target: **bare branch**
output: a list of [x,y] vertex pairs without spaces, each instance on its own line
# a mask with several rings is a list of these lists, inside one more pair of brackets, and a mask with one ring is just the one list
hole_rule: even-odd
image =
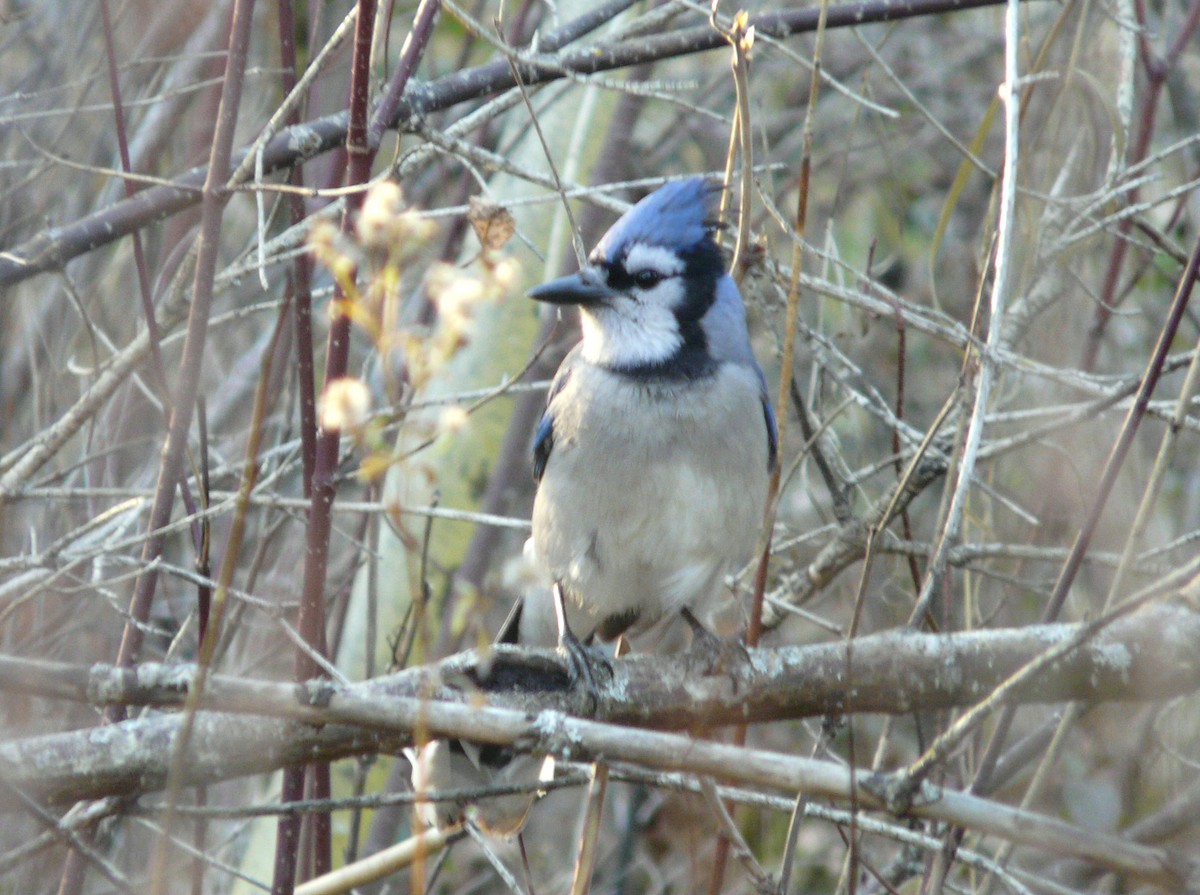
[[[884,809],[880,778],[835,764],[631,728],[627,724],[683,725],[736,719],[762,720],[768,707],[775,719],[836,709],[892,711],[947,705],[947,697],[971,700],[990,669],[1011,668],[1071,634],[1072,625],[938,637],[906,633],[870,636],[855,642],[856,691],[841,694],[827,683],[844,663],[845,644],[754,651],[735,689],[727,678],[689,680],[685,659],[629,659],[616,664],[614,685],[601,697],[600,714],[615,724],[586,721],[564,715],[561,710],[578,700],[558,688],[531,693],[488,692],[493,705],[520,705],[520,709],[479,706],[477,697],[443,685],[429,701],[407,694],[434,683],[427,668],[342,689],[322,683],[307,688],[215,677],[208,682],[205,701],[228,708],[280,716],[274,719],[217,712],[199,714],[188,751],[186,782],[194,783],[241,776],[295,763],[402,747],[417,724],[432,734],[511,744],[566,757],[601,755],[661,769],[714,775],[725,780],[844,799],[856,788],[861,805]],[[1137,614],[1078,651],[1017,698],[1039,701],[1067,698],[1155,698],[1200,687],[1200,618],[1188,610],[1166,605]],[[46,800],[138,792],[164,785],[179,718],[161,716],[80,732],[0,744],[0,767],[7,782]],[[910,813],[1005,837],[1013,842],[1085,859],[1173,888],[1181,884],[1163,852],[1092,831],[1083,832],[1057,820],[924,784],[915,793]],[[90,687],[84,669],[9,661],[0,666],[9,687],[14,665],[21,666],[27,682],[33,669],[61,694],[111,698],[139,695],[178,702],[190,679],[190,669],[144,668],[133,674],[95,669]],[[890,677],[912,675],[928,685],[907,693],[887,692]],[[510,675],[509,651],[492,656],[493,678]],[[468,667],[477,658],[468,654],[442,664],[440,674]],[[816,705],[805,688],[823,689],[825,705]],[[545,680],[562,685],[562,670]]]
[[[1079,634],[1081,625],[1060,624],[942,635],[898,631],[862,637],[853,642],[856,688],[847,692],[841,682],[847,643],[751,650],[747,661],[726,675],[696,679],[686,657],[631,656],[615,664],[613,682],[602,690],[596,716],[611,723],[679,730],[727,724],[864,712],[900,713],[975,704],[1033,658]],[[197,723],[185,768],[187,783],[211,782],[312,760],[399,749],[420,710],[431,733],[507,743],[517,741],[508,728],[473,724],[459,709],[478,707],[479,667],[492,669],[482,686],[491,707],[521,714],[578,711],[584,701],[568,688],[565,672],[556,653],[500,646],[486,659],[470,651],[443,661],[343,688],[326,682],[305,687],[218,675],[209,678]],[[1155,700],[1200,689],[1200,615],[1172,604],[1150,607],[1120,621],[1012,694],[1016,702]],[[162,716],[95,729],[0,743],[0,767],[5,778],[39,798],[96,797],[162,787],[178,717]],[[0,660],[0,688],[95,704],[181,706],[192,680],[193,667],[146,664],[128,672],[106,666],[83,667],[7,657]],[[276,720],[241,717],[228,712],[275,716]]]
[[[70,225],[43,232],[26,242],[0,254],[0,287],[15,284],[39,273],[65,265],[71,259],[123,237],[152,222],[177,213],[198,203],[207,171],[202,167],[190,170],[169,186],[154,186]],[[564,71],[591,74],[712,50],[724,45],[724,38],[703,25],[609,46],[594,46],[555,52],[612,18],[614,8],[627,4],[627,0],[610,1],[542,39],[541,51],[556,55],[537,65],[519,66],[522,79],[530,86],[560,79]],[[506,59],[451,74],[431,83],[414,87],[397,101],[395,116],[384,124],[389,127],[403,126],[403,122],[515,87],[515,78]],[[264,176],[323,154],[345,144],[348,116],[344,111],[283,130],[261,149]],[[995,5],[1000,0],[875,0],[829,7],[828,28],[851,27]],[[817,8],[808,8],[750,17],[756,32],[779,39],[816,29]],[[248,151],[242,150],[232,156],[234,168],[242,164]]]

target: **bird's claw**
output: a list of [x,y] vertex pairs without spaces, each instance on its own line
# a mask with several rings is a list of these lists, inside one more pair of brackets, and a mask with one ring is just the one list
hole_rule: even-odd
[[611,680],[613,676],[612,666],[607,657],[597,650],[589,647],[582,643],[568,627],[560,635],[559,649],[566,656],[568,673],[572,686],[582,688],[590,704],[588,714],[594,714],[600,703],[600,690],[599,679]]
[[557,582],[552,586],[552,596],[559,636],[559,649],[566,655],[568,672],[572,686],[582,687],[589,701],[588,714],[595,714],[600,702],[600,689],[597,681],[598,673],[611,681],[613,674],[613,669],[606,656],[584,645],[572,631],[567,621],[565,599],[561,584]]

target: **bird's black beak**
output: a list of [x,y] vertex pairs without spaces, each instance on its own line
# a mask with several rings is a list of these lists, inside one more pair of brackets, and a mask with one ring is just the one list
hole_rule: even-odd
[[535,287],[527,293],[530,298],[549,303],[587,306],[602,303],[616,293],[606,284],[600,271],[593,267],[588,267],[575,274],[558,278]]

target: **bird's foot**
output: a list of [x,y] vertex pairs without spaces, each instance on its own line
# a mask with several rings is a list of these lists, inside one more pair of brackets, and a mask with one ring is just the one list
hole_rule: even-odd
[[692,643],[686,658],[689,666],[704,676],[731,675],[749,662],[749,654],[743,642],[737,637],[727,638],[719,637],[702,624],[687,607],[681,610],[681,615],[692,631]]
[[613,677],[613,668],[607,656],[598,649],[584,645],[568,627],[560,637],[559,650],[564,653],[567,661],[567,667],[572,686],[581,688],[589,702],[588,714],[594,714],[599,705],[601,692],[600,681],[610,682]]
[[567,623],[563,590],[560,584],[554,583],[552,593],[559,635],[559,649],[566,656],[568,673],[573,687],[582,687],[589,704],[587,714],[595,714],[600,702],[600,689],[598,680],[602,678],[611,680],[613,676],[612,666],[605,654],[582,643]]

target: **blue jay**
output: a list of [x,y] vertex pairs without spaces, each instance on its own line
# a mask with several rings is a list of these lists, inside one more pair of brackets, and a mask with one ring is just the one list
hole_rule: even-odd
[[711,207],[720,187],[696,178],[668,183],[635,205],[608,230],[580,272],[545,283],[527,293],[536,301],[580,307],[583,338],[559,367],[533,445],[533,469],[537,485],[528,550],[557,586],[593,621],[593,630],[573,632],[586,641],[593,633],[603,640],[645,632],[661,620],[683,616],[696,630],[694,610],[712,604],[729,573],[751,557],[761,526],[771,470],[777,461],[777,430],[763,372],[752,353],[741,296],[715,240]]
[[[538,485],[533,514],[533,534],[525,552],[571,602],[569,626],[556,618],[549,588],[532,587],[505,624],[498,642],[550,647],[570,634],[572,641],[637,636],[682,613],[696,631],[692,610],[712,604],[728,573],[751,556],[761,526],[770,473],[777,460],[777,431],[763,373],[751,350],[740,292],[725,270],[710,214],[717,188],[700,178],[666,184],[623,215],[595,247],[584,270],[533,288],[530,297],[543,302],[580,305],[584,337],[559,368],[534,443],[534,472]],[[420,791],[538,780],[542,759],[456,741],[437,741],[412,754],[414,788]],[[478,802],[473,815],[481,826],[509,836],[520,829],[534,796],[518,795]],[[443,803],[425,810],[425,822],[445,824],[463,816],[466,804]],[[574,673],[592,681],[587,657],[566,644]]]

